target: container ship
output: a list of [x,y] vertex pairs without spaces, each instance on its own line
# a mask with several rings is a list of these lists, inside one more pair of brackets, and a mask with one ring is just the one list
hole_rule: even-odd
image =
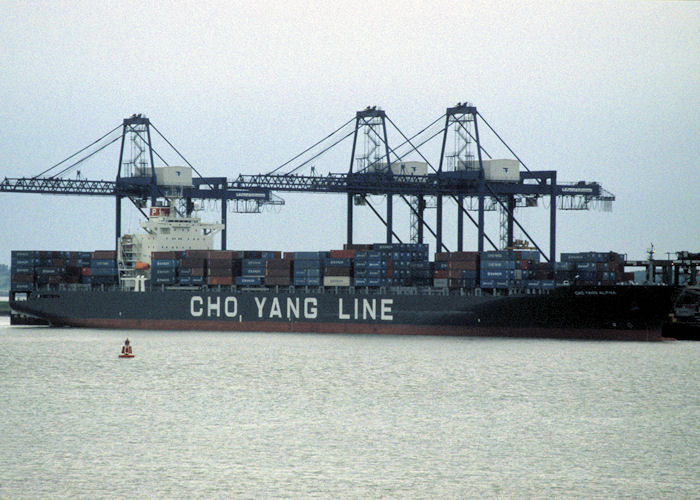
[[225,226],[202,222],[198,217],[181,215],[167,203],[151,208],[141,234],[122,235],[115,250],[84,252],[13,251],[11,257],[11,282],[10,301],[13,323],[39,321],[55,326],[121,329],[441,335],[616,340],[662,340],[662,326],[671,310],[678,287],[659,285],[635,285],[631,274],[624,272],[624,256],[614,252],[562,253],[552,272],[551,264],[540,262],[540,252],[530,248],[515,248],[501,251],[434,253],[432,260],[426,244],[386,243],[344,245],[342,249],[313,252],[249,251],[213,250],[214,237]]

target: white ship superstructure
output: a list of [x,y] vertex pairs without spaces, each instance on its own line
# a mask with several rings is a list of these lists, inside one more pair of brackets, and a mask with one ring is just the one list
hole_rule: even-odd
[[140,223],[144,233],[123,235],[119,240],[118,263],[121,285],[126,288],[140,288],[136,283],[143,280],[140,274],[150,266],[152,252],[195,250],[211,250],[214,246],[214,237],[226,227],[221,223],[205,223],[198,217],[190,215],[184,216],[178,213],[175,207],[180,196],[181,188],[192,186],[191,169],[184,167],[162,167],[155,169],[159,187],[165,188],[169,193],[167,206],[150,206],[147,220]]

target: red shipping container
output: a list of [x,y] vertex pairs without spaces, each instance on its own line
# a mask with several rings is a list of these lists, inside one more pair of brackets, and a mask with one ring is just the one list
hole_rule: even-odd
[[461,252],[452,252],[447,254],[449,258],[446,260],[453,261],[479,261],[479,253],[472,251],[463,251]]
[[185,256],[188,257],[205,259],[208,256],[209,250],[186,250],[185,252]]
[[151,253],[151,259],[162,260],[173,260],[177,259],[178,256],[176,252],[172,251],[155,251]]
[[11,281],[17,283],[30,283],[34,281],[34,278],[32,274],[13,274],[11,277]]
[[344,250],[331,250],[330,253],[330,258],[347,258],[354,259],[357,250],[351,249],[348,249]]
[[237,257],[237,253],[227,250],[210,250],[207,254],[207,260],[232,260]]
[[274,269],[289,270],[291,269],[291,260],[275,259],[267,260],[265,265],[268,270]]
[[332,267],[324,267],[324,276],[351,276],[351,268],[347,267],[336,267],[330,266]]
[[213,277],[231,277],[232,275],[232,270],[229,266],[229,268],[225,268],[221,267],[217,268],[216,267],[214,268],[209,268],[208,271],[208,276]]
[[191,269],[191,276],[201,277],[204,276],[204,268],[202,267],[194,267],[192,268]]
[[195,256],[186,256],[180,260],[180,266],[188,268],[199,267],[204,267],[205,261],[205,257]]
[[233,283],[233,278],[230,276],[226,277],[222,276],[211,276],[207,278],[207,283],[210,285],[232,285]]
[[112,250],[98,250],[92,252],[91,257],[94,260],[116,260],[116,251]]
[[290,277],[291,275],[291,269],[287,268],[288,269],[267,269],[265,275],[265,277]]
[[448,261],[449,257],[450,254],[447,252],[436,252],[435,255],[435,261],[441,261],[439,262]]
[[433,278],[441,279],[442,278],[448,278],[448,271],[446,270],[435,270],[433,273]]
[[458,271],[465,270],[477,270],[479,266],[477,261],[468,261],[448,261],[448,270],[455,270],[453,271],[460,270]]

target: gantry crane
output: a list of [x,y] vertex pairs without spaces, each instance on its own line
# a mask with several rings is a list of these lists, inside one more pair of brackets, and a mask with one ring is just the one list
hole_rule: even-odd
[[[459,103],[411,138],[400,131],[383,110],[371,106],[356,113],[355,117],[314,145],[270,172],[256,175],[239,175],[233,179],[201,176],[145,116],[134,115],[122,121],[121,135],[109,143],[122,139],[116,181],[100,181],[65,178],[66,173],[94,152],[55,173],[47,174],[86,149],[82,150],[37,176],[20,178],[5,178],[0,184],[0,192],[114,196],[116,200],[115,242],[121,235],[121,200],[126,197],[140,210],[159,199],[176,196],[186,201],[184,209],[189,215],[193,207],[192,199],[220,200],[222,223],[226,226],[227,204],[233,202],[235,211],[256,212],[264,205],[285,203],[273,192],[337,193],[347,196],[347,244],[353,244],[353,211],[355,206],[367,205],[386,227],[386,242],[400,241],[393,228],[393,202],[395,197],[405,202],[416,222],[416,239],[422,244],[425,228],[435,237],[437,251],[448,250],[443,241],[443,215],[445,199],[453,199],[457,206],[457,250],[462,251],[465,216],[477,227],[478,251],[484,251],[486,241],[496,250],[499,246],[485,234],[485,212],[498,206],[502,212],[506,246],[512,246],[515,225],[532,240],[515,216],[517,206],[535,206],[537,198],[545,197],[550,199],[549,255],[533,242],[546,260],[553,264],[556,253],[556,209],[587,209],[597,202],[609,206],[616,198],[595,182],[559,183],[555,170],[531,171],[525,165],[471,103]],[[151,140],[152,127],[197,175],[189,186],[170,186],[159,181],[154,161],[154,155],[167,164],[153,148]],[[351,137],[353,138],[350,164],[347,171],[319,175],[309,162]],[[479,122],[484,123],[516,158],[508,163],[488,163],[494,161],[482,145],[479,135]],[[438,165],[434,167],[418,148],[439,135],[443,140]],[[387,134],[387,121],[397,130],[404,140],[397,148],[390,147]],[[386,213],[384,218],[367,198],[370,194],[386,196]],[[436,208],[435,230],[425,218],[425,208],[432,205]],[[425,141],[422,134],[444,118],[444,126]],[[296,166],[292,164],[319,146],[322,150]],[[405,157],[417,153],[424,162],[409,162]],[[448,139],[451,135],[455,138],[452,152],[447,150]],[[355,122],[352,130],[338,139],[338,134]],[[226,229],[222,233],[222,249],[226,248]],[[131,155],[125,155],[127,143],[131,145]],[[107,137],[115,128],[92,145]],[[505,176],[498,168],[508,171]],[[476,219],[470,214],[476,210]]]

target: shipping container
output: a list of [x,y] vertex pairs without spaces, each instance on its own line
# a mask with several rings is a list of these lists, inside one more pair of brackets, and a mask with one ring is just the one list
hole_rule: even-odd
[[515,260],[483,260],[482,258],[480,265],[481,269],[489,269],[493,270],[498,269],[515,269]]
[[340,277],[347,276],[351,276],[351,267],[325,267],[323,272],[324,276],[336,276]]
[[292,273],[290,269],[267,269],[265,273],[265,276],[276,277],[289,277],[293,274]]
[[116,260],[112,259],[92,259],[91,264],[91,268],[95,269],[96,268],[116,268]]
[[233,276],[209,276],[207,279],[207,285],[224,285],[229,286],[233,284]]
[[482,269],[480,272],[480,276],[481,280],[514,280],[515,270],[509,269],[496,270],[486,269]]
[[153,251],[151,254],[151,260],[175,260],[180,256],[174,251]]
[[481,253],[481,261],[488,260],[504,260],[513,261],[516,259],[515,252],[511,250],[503,250],[499,251],[485,251]]
[[445,278],[434,278],[433,283],[435,288],[447,288],[449,284],[449,281],[447,277],[443,277]]
[[351,286],[351,276],[324,276],[323,281],[323,286],[338,286],[347,287]]
[[94,262],[94,260],[116,260],[117,255],[115,250],[99,250],[91,252],[91,258]]
[[292,280],[290,276],[265,276],[264,280],[264,284],[268,286],[288,286],[292,284]]
[[351,250],[345,249],[347,250],[331,250],[329,256],[332,258],[342,258],[353,259],[355,258],[356,250]]
[[207,271],[207,276],[210,277],[232,277],[233,273],[231,268],[218,268],[214,267],[216,268],[209,268]]
[[151,267],[155,269],[158,268],[169,268],[174,269],[178,267],[179,263],[178,259],[153,259],[152,257],[151,263]]

